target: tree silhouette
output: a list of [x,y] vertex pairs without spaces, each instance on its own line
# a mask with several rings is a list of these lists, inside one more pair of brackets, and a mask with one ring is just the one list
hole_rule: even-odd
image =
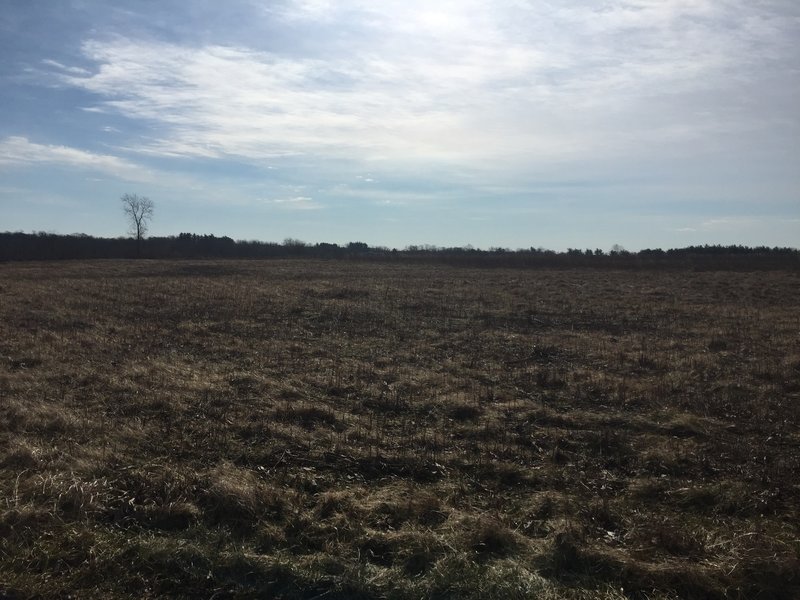
[[148,231],[149,222],[152,218],[154,211],[154,204],[149,198],[127,193],[121,197],[124,213],[127,217],[130,228],[129,233],[135,237],[137,244],[137,254],[141,254],[141,241]]

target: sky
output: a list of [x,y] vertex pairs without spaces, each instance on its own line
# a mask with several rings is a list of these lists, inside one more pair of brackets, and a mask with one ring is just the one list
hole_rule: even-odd
[[117,237],[128,233],[119,197],[128,192],[149,197],[155,206],[150,235],[211,234],[241,239],[345,243],[352,241],[397,248],[414,245],[526,248],[666,248],[702,244],[734,244],[800,247],[800,4],[795,0],[274,0],[1,0],[0,17],[0,231],[43,231]]

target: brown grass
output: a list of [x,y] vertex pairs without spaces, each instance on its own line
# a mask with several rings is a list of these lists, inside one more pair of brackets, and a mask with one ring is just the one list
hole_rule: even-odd
[[0,597],[58,597],[501,598],[792,598],[800,596],[800,280],[796,272],[733,273],[482,270],[437,267],[302,261],[242,262],[101,261],[96,262],[0,264]]

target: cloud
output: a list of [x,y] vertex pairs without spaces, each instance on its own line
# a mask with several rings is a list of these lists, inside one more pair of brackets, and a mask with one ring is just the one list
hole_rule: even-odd
[[39,164],[54,164],[103,173],[123,180],[140,182],[153,180],[153,174],[148,170],[127,160],[111,155],[98,154],[65,146],[40,144],[29,141],[26,137],[12,136],[0,140],[0,169],[4,166],[27,166]]
[[743,216],[724,216],[703,221],[698,228],[704,231],[734,231],[749,228],[766,221],[767,219]]
[[706,219],[696,224],[691,225],[674,229],[674,231],[681,233],[702,233],[707,234],[711,233],[720,234],[745,232],[762,228],[774,227],[778,225],[789,225],[796,224],[800,221],[796,219],[789,219],[770,217],[758,217],[742,215],[736,215],[732,216],[722,216]]
[[301,20],[320,20],[324,21],[332,18],[336,11],[336,4],[331,0],[297,0],[288,3],[276,9],[273,7],[269,7],[265,10],[270,13],[275,13],[279,15],[284,19],[288,21]]
[[86,69],[80,67],[70,66],[65,65],[57,61],[50,59],[42,59],[42,64],[48,67],[54,68],[73,75],[85,76],[90,75],[90,71]]
[[266,200],[265,203],[271,205],[287,210],[318,210],[324,208],[321,204],[313,201],[313,198],[305,196],[296,196],[292,197],[279,198]]
[[[787,99],[800,87],[790,78],[776,86],[762,80],[770,72],[783,72],[793,55],[786,42],[798,28],[778,2],[756,6],[740,1],[643,0],[590,3],[496,1],[320,1],[270,3],[263,16],[275,34],[260,45],[251,34],[240,38],[216,30],[189,43],[179,38],[96,36],[84,42],[79,69],[71,72],[64,57],[50,65],[58,84],[83,90],[83,108],[103,126],[103,115],[124,131],[126,118],[149,137],[113,135],[117,150],[151,164],[163,157],[177,168],[212,165],[216,175],[233,162],[248,162],[264,169],[275,166],[265,186],[244,191],[241,198],[267,198],[275,210],[319,210],[318,201],[288,201],[309,192],[326,201],[463,207],[481,199],[497,210],[548,202],[564,204],[598,194],[597,180],[617,181],[641,170],[650,187],[638,182],[619,190],[618,199],[637,193],[636,203],[686,195],[687,186],[720,186],[707,160],[747,165],[741,154],[754,153],[769,136],[771,148],[789,148],[798,123]],[[585,190],[543,185],[542,180],[590,180]],[[287,191],[276,185],[301,182],[310,184],[306,191]],[[653,172],[675,184],[670,189],[653,183]],[[686,166],[694,160],[704,171],[693,179]],[[238,172],[256,178],[268,174],[248,167]],[[402,185],[403,181],[426,182],[412,191]],[[716,193],[727,202],[732,192]]]
[[787,57],[787,42],[799,27],[776,9],[741,1],[637,0],[585,5],[543,3],[452,1],[437,3],[391,0],[383,2],[304,0],[265,9],[269,18],[282,17],[296,34],[319,39],[319,50],[300,52],[288,47],[259,48],[218,45],[183,46],[179,44],[119,37],[86,41],[82,53],[96,67],[89,75],[58,64],[59,81],[95,94],[98,102],[86,107],[145,121],[164,135],[128,148],[154,155],[213,158],[234,157],[255,161],[294,156],[419,163],[518,166],[532,160],[548,162],[611,156],[639,156],[643,144],[658,144],[661,152],[729,145],[724,136],[759,128],[778,117],[747,107],[761,93],[756,82],[766,66]]
[[0,186],[0,199],[5,200],[5,198],[16,203],[23,203],[35,206],[54,207],[75,208],[80,206],[80,201],[63,194],[61,192],[48,190],[34,190],[25,187],[5,186]]
[[797,241],[800,237],[800,219],[785,216],[771,215],[729,215],[704,219],[690,225],[669,230],[679,235],[683,243],[704,244],[741,244],[754,246],[759,245],[797,247]]

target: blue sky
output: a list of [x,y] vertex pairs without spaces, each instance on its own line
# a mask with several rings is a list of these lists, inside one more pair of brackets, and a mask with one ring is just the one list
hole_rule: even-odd
[[157,207],[150,234],[211,233],[241,239],[363,242],[400,248],[412,244],[566,248],[673,247],[707,243],[800,246],[800,8],[796,0],[643,0],[567,1],[282,0],[273,2],[246,0],[3,0],[0,23],[0,229],[117,236],[127,234],[119,199],[126,192],[149,196]]

